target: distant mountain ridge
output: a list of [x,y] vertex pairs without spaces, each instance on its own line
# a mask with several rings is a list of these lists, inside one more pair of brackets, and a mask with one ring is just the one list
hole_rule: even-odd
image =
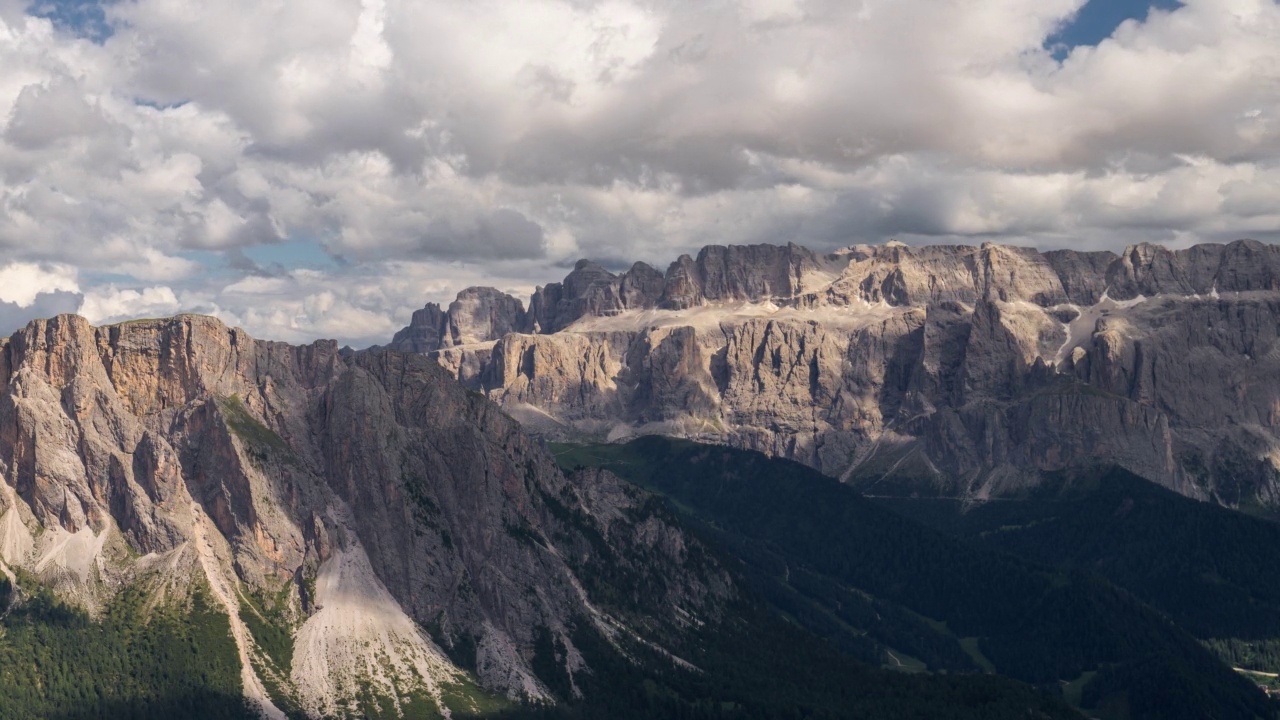
[[521,301],[491,288],[468,288],[447,308],[429,304],[392,340],[392,348],[431,353],[464,384],[496,400],[535,433],[557,438],[604,439],[656,432],[747,448],[802,461],[831,474],[874,484],[876,493],[921,492],[978,498],[1019,492],[1081,458],[1108,460],[1187,495],[1238,507],[1276,508],[1280,500],[1280,381],[1280,249],[1254,240],[1173,250],[1144,243],[1120,253],[1035,250],[998,245],[911,247],[898,243],[856,246],[824,255],[793,245],[711,246],[673,262],[664,274],[641,262],[619,275],[583,259],[562,282],[539,287],[526,309]]

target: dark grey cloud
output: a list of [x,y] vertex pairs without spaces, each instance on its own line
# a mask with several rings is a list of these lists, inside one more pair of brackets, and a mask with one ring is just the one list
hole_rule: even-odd
[[0,335],[5,337],[22,328],[33,319],[50,317],[60,314],[77,312],[83,300],[83,294],[59,291],[51,293],[40,293],[32,304],[24,307],[14,303],[0,300]]
[[421,241],[420,252],[427,257],[446,259],[503,258],[529,259],[542,257],[545,253],[544,233],[541,227],[515,210],[500,209],[476,218],[459,222],[444,218],[433,220],[427,227]]

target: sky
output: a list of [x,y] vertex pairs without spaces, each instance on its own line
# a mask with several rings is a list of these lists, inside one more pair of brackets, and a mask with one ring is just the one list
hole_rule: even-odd
[[1199,242],[1280,238],[1280,7],[1275,0],[606,0],[113,0],[0,0],[0,333],[36,317],[77,311],[96,323],[188,312],[211,313],[260,337],[298,342],[331,337],[358,347],[387,341],[427,301],[447,302],[466,285],[491,285],[526,298],[533,286],[560,279],[580,256],[620,269],[639,259],[660,267],[707,244],[799,243],[818,250],[896,239],[913,244],[1003,242],[1045,248],[1113,249],[1145,241],[1184,247]]

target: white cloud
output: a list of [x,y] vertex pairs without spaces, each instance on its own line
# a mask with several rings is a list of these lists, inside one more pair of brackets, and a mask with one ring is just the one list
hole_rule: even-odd
[[150,287],[139,290],[131,289],[121,289],[111,286],[89,290],[85,295],[77,312],[94,323],[107,323],[142,317],[164,317],[180,312],[184,307],[173,289],[164,286]]
[[[65,267],[62,284],[22,279],[0,293],[33,304],[39,292],[84,290],[84,310],[104,319],[177,309],[216,312],[261,334],[298,339],[324,334],[372,342],[461,278],[519,288],[554,279],[575,256],[662,263],[706,243],[794,241],[825,247],[897,236],[920,242],[979,237],[1058,247],[1116,248],[1138,240],[1185,242],[1277,235],[1280,210],[1280,6],[1273,0],[1194,0],[1120,27],[1108,40],[1055,61],[1042,44],[1083,5],[1083,0],[751,0],[708,4],[681,0],[328,0],[204,3],[187,0],[143,0],[105,5],[115,33],[97,45],[0,2],[0,262],[38,268]],[[299,238],[321,243],[337,260],[322,276],[254,277],[244,249]]]
[[[478,284],[491,285],[527,298],[534,287],[518,277],[519,264],[499,263],[483,266],[456,263],[444,268],[432,262],[371,263],[358,269],[330,271],[297,270],[278,277],[247,277],[202,298],[190,298],[191,303],[201,302],[224,321],[243,327],[256,336],[303,342],[324,336],[360,346],[385,343],[399,329],[408,323],[411,313],[428,301],[449,303],[461,289]],[[549,277],[564,270],[541,265],[537,271]]]
[[31,306],[41,294],[60,292],[79,292],[75,269],[64,266],[42,266],[30,263],[11,263],[0,267],[0,302],[11,303],[23,308]]

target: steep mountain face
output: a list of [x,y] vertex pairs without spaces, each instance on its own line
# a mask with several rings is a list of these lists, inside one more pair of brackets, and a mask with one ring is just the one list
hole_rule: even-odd
[[473,287],[462,291],[446,311],[433,303],[414,313],[410,326],[395,336],[392,343],[397,349],[413,352],[429,352],[440,348],[471,344],[522,329],[526,326],[527,318],[523,305],[520,301],[493,288]]
[[[430,328],[452,323],[451,313],[424,311],[395,341],[403,349],[420,350],[434,343],[437,361],[467,385],[500,403],[531,430],[551,437],[610,439],[657,431],[793,458],[881,494],[924,492],[970,498],[1016,493],[1083,459],[1113,462],[1184,494],[1236,506],[1280,507],[1279,383],[1280,249],[1253,240],[1174,251],[1146,244],[1122,253],[1031,250],[997,245],[911,248],[899,243],[854,247],[823,256],[797,246],[707,247],[694,258],[682,256],[661,276],[643,263],[618,276],[583,260],[565,280],[537,290],[526,313],[506,313],[461,344]],[[519,308],[510,297],[498,306]]]
[[[96,328],[77,316],[37,321],[0,344],[0,566],[9,586],[35,579],[93,612],[104,611],[124,588],[152,588],[151,605],[207,598],[229,617],[245,696],[267,717],[291,715],[364,717],[386,713],[430,717],[491,707],[504,700],[553,699],[545,667],[534,669],[538,641],[562,649],[549,663],[554,675],[572,678],[587,666],[574,644],[585,622],[604,638],[654,635],[663,628],[711,619],[736,591],[721,569],[687,562],[681,553],[696,545],[606,473],[568,482],[545,451],[490,402],[464,390],[427,357],[386,351],[342,355],[331,341],[300,347],[255,340],[210,318],[190,316]],[[593,604],[584,585],[602,557],[634,558],[644,549],[650,565],[630,569],[621,559],[606,569],[613,574],[660,572],[665,579],[639,629]]]

